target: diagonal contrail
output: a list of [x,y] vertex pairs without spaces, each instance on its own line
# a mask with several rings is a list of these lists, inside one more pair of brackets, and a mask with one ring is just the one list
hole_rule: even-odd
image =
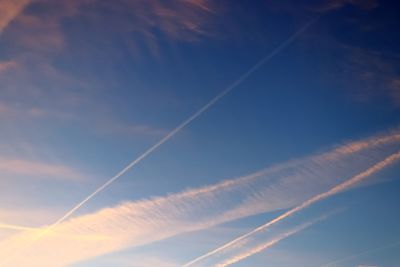
[[87,197],[70,210],[50,227],[55,226],[68,218],[91,199],[106,188],[149,155],[158,148],[174,136],[194,120],[206,111],[243,82],[253,73],[269,60],[289,45],[302,33],[313,24],[314,24],[319,17],[317,17],[310,21],[281,44],[277,47],[269,54],[262,59],[246,72],[230,85],[214,97],[210,101],[171,131],[163,138],[147,150],[118,173],[98,188]]
[[[57,221],[46,228],[33,240],[24,248],[26,249],[47,234],[55,227],[67,219],[94,197],[105,189],[140,162],[162,145],[174,136],[194,120],[205,112],[226,95],[242,83],[252,74],[268,61],[289,45],[300,35],[318,20],[319,16],[311,20],[287,39],[277,47],[273,51],[263,58],[231,84],[223,90],[197,111],[180,124],[159,141],[148,149],[114,176],[108,180],[93,192],[67,212],[59,219]],[[7,260],[0,263],[0,266],[4,266],[4,264],[10,260]]]
[[330,217],[334,213],[338,212],[332,212],[327,214],[326,214],[310,221],[302,224],[286,231],[263,243],[251,248],[244,252],[240,253],[217,264],[213,267],[225,267],[230,266],[239,262],[245,260],[245,259],[272,247],[279,243],[281,241],[308,228],[317,223]]
[[315,203],[327,198],[333,195],[341,192],[360,182],[369,176],[381,170],[396,161],[400,159],[400,151],[393,154],[364,171],[337,185],[333,187],[329,190],[325,192],[319,194],[305,201],[299,205],[293,208],[272,220],[237,238],[195,259],[183,265],[182,267],[186,267],[191,266],[203,260],[228,248],[242,240],[259,232],[263,231],[286,218],[291,216]]

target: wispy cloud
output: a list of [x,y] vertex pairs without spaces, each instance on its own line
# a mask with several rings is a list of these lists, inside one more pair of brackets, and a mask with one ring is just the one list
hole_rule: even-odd
[[84,176],[77,171],[71,168],[61,164],[54,164],[46,162],[26,160],[24,159],[0,158],[0,172],[4,175],[15,175],[31,177],[46,179],[64,179],[73,180],[82,179]]
[[[351,142],[335,148],[331,151],[301,159],[294,160],[242,177],[221,182],[221,183],[166,196],[125,203],[90,214],[74,218],[60,224],[53,229],[26,252],[26,257],[13,258],[11,266],[19,265],[26,266],[25,260],[29,259],[29,266],[65,266],[72,263],[129,247],[144,245],[182,233],[204,229],[226,222],[261,213],[290,207],[299,203],[344,181],[347,177],[364,170],[378,161],[381,157],[391,153],[398,148],[400,141],[400,134],[394,132],[390,134],[377,136],[356,142]],[[0,242],[0,258],[6,259],[16,251],[20,251],[29,240],[36,240],[38,233],[24,232]],[[87,236],[99,235],[107,238],[107,242],[101,242],[90,240],[84,240],[78,242],[62,237],[70,235]],[[372,174],[370,168],[368,174]],[[372,170],[377,171],[376,167]]]
[[19,66],[18,65],[17,62],[11,60],[9,61],[0,61],[0,73],[15,69]]
[[[245,259],[272,247],[274,246],[283,240],[297,233],[302,231],[320,221],[325,219],[329,216],[327,215],[318,218],[302,224],[298,226],[291,229],[287,230],[280,234],[279,234],[267,241],[249,248],[248,249],[249,245],[247,245],[242,252],[237,253],[233,256],[226,259],[215,265],[215,267],[226,267],[237,263],[238,262],[245,260]],[[240,248],[242,250],[244,249]]]
[[316,195],[310,198],[291,209],[287,211],[281,215],[266,223],[243,235],[191,261],[184,265],[184,267],[191,266],[196,263],[223,251],[228,250],[239,242],[257,234],[258,233],[264,231],[283,220],[318,202],[343,191],[361,182],[368,177],[388,166],[392,164],[400,159],[400,152],[394,153],[365,170],[353,176],[349,179],[344,181],[324,192]]
[[329,11],[339,9],[347,5],[353,5],[360,8],[365,9],[371,9],[376,8],[379,4],[379,0],[329,0],[325,1],[322,1],[323,3],[319,5],[317,9],[320,11]]
[[21,12],[31,1],[32,0],[15,0],[11,1],[7,0],[1,0],[0,3],[0,34],[8,25],[14,18],[18,16]]
[[[103,191],[147,157],[185,128],[204,113],[207,111],[238,86],[245,81],[256,71],[272,58],[292,43],[299,36],[317,21],[318,17],[311,20],[306,24],[290,36],[268,54],[259,60],[258,62],[245,72],[229,85],[212,98],[200,108],[180,123],[157,142],[151,146],[121,170],[101,185],[85,198],[74,206],[55,222],[47,228],[43,230],[42,234],[37,237],[37,239],[41,239],[45,235],[54,228],[69,218],[94,197]],[[32,243],[36,243],[35,239]]]
[[[101,134],[105,132],[101,126],[107,124],[98,114],[107,109],[113,114],[106,114],[116,125],[113,135],[128,134],[158,136],[166,131],[147,123],[128,123],[124,126],[114,107],[110,109],[110,103],[99,103],[99,91],[107,88],[115,88],[115,80],[121,81],[120,73],[115,73],[114,63],[120,56],[120,50],[109,44],[110,40],[125,47],[129,55],[142,55],[143,48],[158,54],[161,42],[192,42],[208,35],[210,31],[206,30],[214,11],[211,1],[197,0],[180,0],[167,2],[158,0],[140,0],[136,1],[118,0],[110,2],[97,0],[62,0],[58,1],[46,0],[0,0],[0,31],[4,30],[0,40],[2,49],[0,57],[0,97],[3,102],[7,99],[7,103],[0,104],[0,116],[4,117],[9,114],[57,120],[61,118],[79,117],[73,122],[82,130],[93,130]],[[93,59],[97,60],[99,55],[107,55],[107,64],[101,66],[102,70],[110,74],[105,80],[92,65]],[[87,34],[77,38],[76,32],[65,26],[65,21],[79,24]],[[78,73],[67,67],[71,59],[88,68]],[[12,124],[18,126],[26,121],[13,120]],[[30,132],[20,130],[24,125],[15,128],[20,132]],[[8,114],[4,114],[7,106]]]

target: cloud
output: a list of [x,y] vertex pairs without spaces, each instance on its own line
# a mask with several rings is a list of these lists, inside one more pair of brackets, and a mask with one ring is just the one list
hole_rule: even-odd
[[15,0],[11,1],[7,0],[0,0],[0,34],[9,24],[14,18],[18,16],[21,12],[31,1],[29,0]]
[[377,0],[328,0],[323,2],[323,4],[319,5],[317,9],[324,12],[339,9],[347,5],[352,5],[357,7],[360,8],[368,10],[373,9],[379,6],[379,1]]
[[356,174],[347,180],[335,185],[330,188],[307,199],[285,212],[281,215],[271,220],[247,233],[240,236],[205,254],[198,257],[182,266],[185,267],[191,266],[198,262],[223,252],[228,251],[239,243],[258,234],[259,233],[265,231],[274,225],[296,214],[302,210],[333,195],[337,194],[354,186],[361,182],[370,176],[391,165],[400,159],[400,152],[396,152],[381,160],[367,169]]
[[[124,122],[114,107],[110,108],[109,97],[105,99],[123,78],[115,66],[120,66],[118,59],[143,55],[146,49],[153,54],[160,53],[160,47],[166,47],[165,43],[197,41],[211,33],[207,28],[214,15],[214,9],[210,1],[200,0],[176,0],[167,2],[159,0],[117,0],[113,1],[91,0],[62,0],[58,1],[46,0],[25,1],[19,0],[12,1],[0,0],[0,18],[5,19],[2,13],[13,14],[12,23],[8,23],[0,39],[0,100],[0,120],[8,122],[19,132],[25,132],[20,128],[26,128],[24,124],[27,120],[39,128],[43,126],[36,119],[51,119],[55,121],[67,119],[81,130],[93,131],[97,134],[124,135],[159,136],[165,133],[165,129],[143,122]],[[125,54],[121,55],[121,47],[126,48]],[[99,60],[106,63],[93,66]]]
[[22,159],[0,158],[0,173],[3,175],[23,176],[31,178],[52,179],[56,179],[79,180],[83,178],[83,175],[72,169],[66,166],[59,164],[53,164],[45,162],[35,161],[26,160]]
[[347,58],[343,58],[346,65],[348,66],[346,71],[342,72],[339,77],[352,88],[351,91],[357,100],[367,103],[376,99],[382,99],[397,106],[400,104],[399,89],[400,87],[398,82],[399,78],[399,73],[397,67],[399,62],[399,58],[383,52],[379,52],[372,49],[350,45],[342,45],[342,50]]
[[285,231],[277,235],[269,240],[253,246],[249,248],[248,244],[243,249],[243,245],[236,247],[240,250],[245,250],[236,253],[232,256],[226,259],[221,261],[217,264],[215,264],[215,267],[225,267],[230,266],[244,260],[249,257],[261,252],[274,246],[283,240],[308,228],[318,222],[325,219],[329,215],[325,215],[317,219],[309,221],[291,229]]
[[[85,23],[80,24],[89,33],[95,31],[99,36],[94,36],[90,34],[83,36],[84,40],[88,38],[106,37],[111,35],[127,40],[126,45],[132,45],[131,49],[138,49],[141,41],[153,52],[158,53],[159,48],[160,34],[172,41],[194,41],[201,36],[207,36],[210,32],[205,28],[210,22],[213,12],[211,2],[203,0],[178,0],[167,2],[159,0],[138,0],[134,1],[124,0],[117,0],[110,2],[98,0],[77,0],[73,1],[61,0],[56,2],[49,0],[36,0],[31,5],[30,12],[18,12],[19,16],[15,18],[14,24],[7,34],[7,38],[12,39],[16,46],[44,54],[66,48],[71,43],[66,43],[67,39],[72,40],[69,32],[63,25],[64,21],[79,21],[84,17]],[[97,39],[93,49],[99,46],[106,49],[104,42],[110,41],[105,39]],[[26,0],[19,0],[15,2],[31,2]],[[139,39],[133,39],[132,35]]]
[[17,68],[18,67],[18,63],[14,61],[13,61],[9,60],[11,61],[6,61],[0,62],[0,73],[12,70]]
[[[24,247],[40,235],[36,232],[23,232],[0,242],[0,259],[9,260],[11,265],[27,266],[25,259],[29,259],[29,266],[63,266],[129,247],[136,247],[187,232],[205,229],[226,222],[261,213],[291,207],[344,181],[348,177],[364,170],[384,156],[398,148],[400,141],[400,134],[394,132],[389,134],[381,135],[355,142],[349,142],[330,151],[301,159],[292,160],[243,177],[228,180],[212,185],[166,196],[127,202],[89,214],[73,218],[60,224],[49,232],[25,251]],[[82,236],[101,236],[107,238],[107,243],[91,240],[78,241],[64,238],[69,235]],[[26,257],[10,257],[15,253],[20,256],[21,250]]]

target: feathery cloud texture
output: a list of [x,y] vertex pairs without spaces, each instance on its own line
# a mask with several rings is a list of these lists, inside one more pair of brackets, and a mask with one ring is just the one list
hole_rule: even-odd
[[[400,141],[400,133],[394,132],[389,134],[377,136],[356,142],[347,143],[330,151],[301,159],[293,160],[246,176],[224,181],[220,183],[167,196],[122,203],[114,207],[106,208],[94,213],[73,218],[59,225],[23,254],[24,255],[2,266],[26,266],[28,258],[29,265],[44,267],[65,266],[69,264],[126,248],[147,244],[186,232],[204,229],[226,222],[261,213],[291,207],[327,190],[350,177],[368,168],[384,157],[391,154],[398,148]],[[28,241],[37,238],[37,232],[26,231],[0,242],[0,258],[6,259],[16,251],[21,250]],[[80,236],[93,236],[98,235],[105,238],[104,242],[84,239],[79,242],[64,237],[69,235]]]

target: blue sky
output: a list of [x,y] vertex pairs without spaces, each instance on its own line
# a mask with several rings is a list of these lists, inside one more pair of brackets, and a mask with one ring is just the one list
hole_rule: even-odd
[[[162,0],[59,0],[0,0],[0,249],[0,266],[146,267],[196,266],[399,267],[400,228],[397,207],[399,201],[400,95],[397,2],[372,0],[254,1]],[[217,96],[268,55],[273,55],[225,95],[141,160],[140,156]],[[76,209],[77,205],[137,158],[139,162]],[[302,33],[298,31],[311,22]]]

